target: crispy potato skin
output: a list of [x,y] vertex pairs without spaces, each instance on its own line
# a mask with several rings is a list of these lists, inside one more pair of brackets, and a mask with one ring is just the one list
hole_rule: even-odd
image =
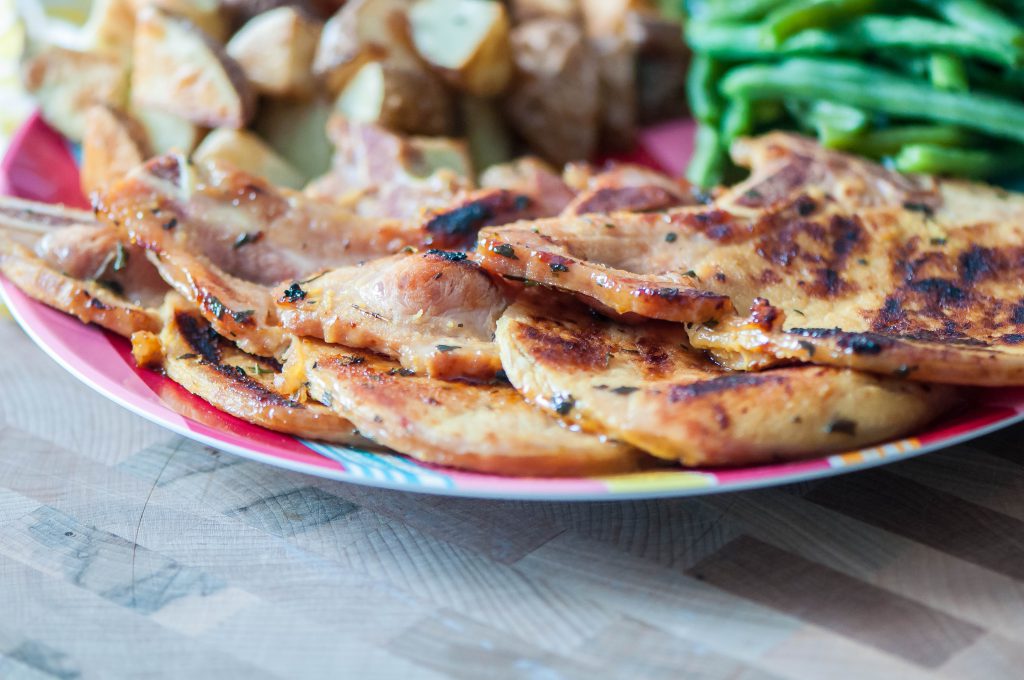
[[323,24],[310,18],[297,8],[285,5],[257,16],[239,30],[226,45],[226,51],[241,67],[250,83],[262,94],[279,97],[308,97],[315,92],[315,82],[312,67]]
[[504,101],[510,122],[532,147],[548,160],[559,165],[575,160],[590,158],[596,149],[599,126],[599,103],[598,70],[581,30],[573,23],[556,19],[541,19],[520,24],[512,30],[510,39],[515,68],[513,79]]
[[652,323],[628,326],[594,318],[581,307],[530,295],[513,304],[498,322],[497,337],[505,370],[513,384],[530,400],[584,427],[631,443],[659,457],[694,466],[744,465],[796,458],[849,449],[900,436],[926,424],[951,402],[951,390],[832,368],[813,366],[788,367],[759,373],[729,373],[689,347],[684,329],[678,325]]

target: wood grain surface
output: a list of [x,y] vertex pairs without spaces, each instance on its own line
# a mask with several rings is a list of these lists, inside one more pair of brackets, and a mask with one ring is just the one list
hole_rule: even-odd
[[1024,658],[1024,429],[1016,427],[950,450],[847,477],[763,491],[660,502],[540,503],[451,499],[369,489],[296,474],[219,453],[148,424],[76,382],[38,350],[9,318],[0,317],[0,584],[0,678],[588,678],[1019,678]]

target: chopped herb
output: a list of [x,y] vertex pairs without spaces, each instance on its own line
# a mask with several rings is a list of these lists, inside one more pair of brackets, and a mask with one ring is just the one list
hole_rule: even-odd
[[575,400],[570,394],[562,393],[552,396],[552,406],[557,414],[564,416],[569,414],[575,405]]
[[178,222],[176,218],[172,217],[171,219],[166,222],[162,225],[163,229],[168,231],[173,229],[177,226]]
[[247,232],[239,235],[233,243],[233,248],[238,249],[249,244],[255,243],[262,239],[263,235],[263,231],[256,231],[254,232]]
[[218,320],[222,318],[227,309],[219,299],[214,296],[208,296],[206,298],[206,303],[209,310]]
[[815,353],[816,349],[813,344],[809,342],[801,339],[798,343],[800,347],[806,351],[809,357],[813,357]]
[[347,355],[342,357],[340,361],[343,366],[350,366],[363,364],[366,360],[365,357],[353,355]]
[[492,250],[495,254],[511,259],[517,259],[514,248],[509,244],[500,244],[493,247]]
[[282,299],[285,301],[294,303],[302,300],[306,298],[307,292],[302,289],[298,283],[294,283],[284,291]]
[[557,273],[564,272],[568,272],[569,268],[564,264],[558,262],[554,262],[549,265],[552,272]]
[[444,353],[450,352],[461,348],[460,346],[448,345],[442,344],[438,344],[440,345],[436,345],[436,349],[441,352]]
[[240,324],[249,321],[254,314],[254,310],[244,310],[239,312],[232,312],[231,315],[235,322],[240,323]]
[[194,353],[186,353],[178,356],[176,360],[190,360],[195,359],[199,357],[199,355]]
[[118,272],[125,269],[128,263],[129,255],[122,242],[118,241],[115,246],[115,258],[112,265],[113,271]]
[[687,270],[689,271],[683,273],[682,275],[686,277],[695,278],[699,283],[700,279],[699,277],[694,270]]
[[527,278],[522,280],[522,282],[525,287],[535,287],[540,285],[538,282]]
[[267,369],[262,367],[257,364],[252,366],[249,370],[252,374],[257,375],[269,375],[274,373],[274,371]]
[[920,212],[928,216],[933,215],[934,211],[929,205],[918,202],[903,202],[903,208],[910,211]]
[[610,222],[604,222],[604,227],[608,229],[613,229],[615,228],[615,224]]
[[675,232],[668,232],[665,237],[665,241],[669,243],[673,243],[677,240],[678,236]]
[[795,313],[805,317],[806,316],[801,310],[794,308],[793,311]]
[[853,436],[856,432],[857,423],[852,420],[844,418],[837,418],[829,423],[826,427],[826,433],[831,434],[838,433]]
[[863,266],[869,265],[868,264],[868,260],[864,258],[858,258],[857,263]]
[[633,393],[639,390],[639,388],[630,386],[621,386],[611,389],[610,391],[615,394],[620,395],[628,395]]
[[388,370],[388,375],[393,376],[397,375],[400,376],[407,377],[415,375],[415,371],[411,369],[405,368],[399,368],[395,367]]
[[944,246],[947,242],[947,238],[930,238],[930,244],[934,246]]
[[429,249],[426,254],[440,257],[451,262],[459,262],[467,259],[467,254],[463,252],[441,250],[437,249]]
[[415,253],[417,249],[415,247],[411,246],[404,246],[399,252],[404,254]]

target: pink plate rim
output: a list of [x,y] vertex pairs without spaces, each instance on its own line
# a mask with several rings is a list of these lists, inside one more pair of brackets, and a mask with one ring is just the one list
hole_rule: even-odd
[[[31,300],[0,276],[0,293],[17,322],[45,353],[87,386],[143,418],[202,444],[260,462],[321,477],[382,488],[461,497],[527,500],[630,500],[690,496],[752,489],[811,480],[878,466],[954,445],[1024,420],[1024,389],[976,390],[971,411],[949,419],[916,436],[870,448],[808,460],[724,470],[670,470],[604,477],[557,479],[514,478],[464,472],[422,464],[400,456],[352,448],[330,446],[274,433],[219,412],[159,374],[134,368],[126,341]],[[85,206],[78,188],[77,167],[71,147],[35,114],[18,130],[0,166],[0,192],[26,198]],[[679,121],[649,129],[642,135],[640,147],[630,159],[653,162],[676,172],[691,148],[692,124]]]

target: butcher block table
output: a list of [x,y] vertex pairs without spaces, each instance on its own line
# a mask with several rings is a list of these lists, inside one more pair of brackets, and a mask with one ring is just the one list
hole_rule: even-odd
[[291,473],[209,449],[156,427],[85,388],[37,349],[9,317],[0,314],[0,584],[0,678],[538,678],[1021,678],[1024,667],[1024,432],[1020,426],[941,453],[835,479],[763,491],[652,502],[563,503],[462,500],[371,489]]

